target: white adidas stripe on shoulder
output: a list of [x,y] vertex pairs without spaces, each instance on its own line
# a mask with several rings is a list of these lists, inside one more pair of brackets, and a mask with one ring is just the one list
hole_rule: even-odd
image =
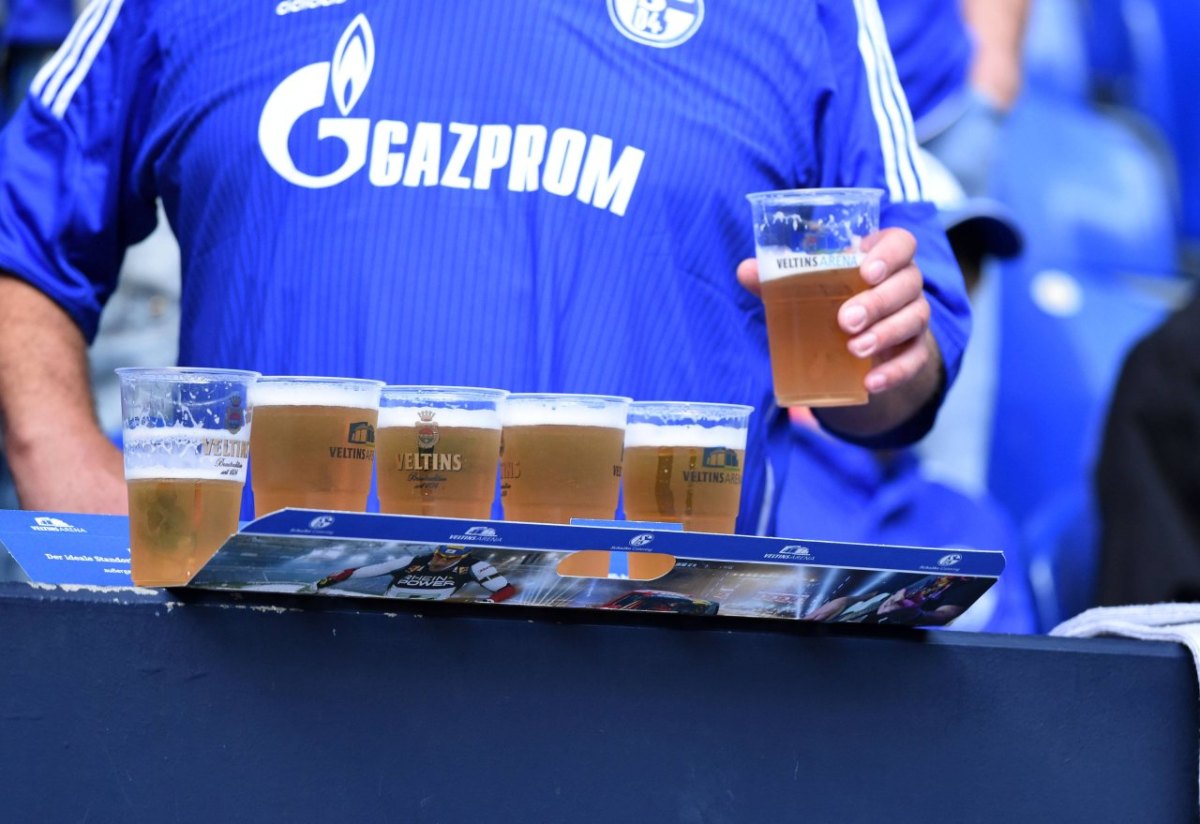
[[93,63],[111,31],[124,0],[110,0],[106,8],[102,19],[96,31],[88,43],[86,49],[50,107],[53,114],[58,118],[62,118],[76,91],[85,78]]
[[897,142],[900,149],[900,173],[909,188],[910,200],[923,200],[924,196],[919,163],[917,159],[919,152],[915,138],[915,130],[906,95],[900,82],[892,53],[888,44],[884,22],[876,0],[863,0],[869,32],[880,57],[880,65],[884,70],[883,84],[886,96],[894,110],[894,119],[899,121],[900,130],[897,134]]
[[890,199],[894,201],[915,201],[923,199],[923,188],[915,158],[917,150],[912,122],[906,99],[900,86],[890,50],[886,44],[886,33],[876,0],[854,0],[858,29],[858,46],[866,70],[869,96],[873,113],[879,133],[885,173]]
[[868,92],[877,130],[879,134],[881,153],[883,157],[885,177],[890,199],[894,201],[904,199],[904,192],[899,176],[896,155],[897,145],[894,139],[891,122],[883,108],[881,90],[876,80],[879,75],[877,54],[870,41],[861,11],[861,0],[855,0],[855,12],[858,18],[857,38],[859,51],[866,71]]
[[93,0],[83,11],[77,19],[66,39],[55,54],[35,75],[30,88],[32,94],[42,99],[43,104],[48,106],[57,92],[66,76],[75,64],[87,41],[94,31],[103,13],[104,8],[111,0]]

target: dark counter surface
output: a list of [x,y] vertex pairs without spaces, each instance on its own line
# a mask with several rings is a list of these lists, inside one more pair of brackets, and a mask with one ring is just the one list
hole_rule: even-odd
[[2,817],[8,821],[689,822],[1046,821],[1180,822],[1196,820],[1198,688],[1189,653],[1175,645],[1121,640],[1002,636],[748,619],[285,596],[144,590],[73,591],[0,583],[0,770],[5,786]]

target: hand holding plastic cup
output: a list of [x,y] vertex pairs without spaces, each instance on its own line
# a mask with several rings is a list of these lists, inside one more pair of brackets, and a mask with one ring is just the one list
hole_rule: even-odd
[[629,520],[677,522],[690,531],[733,533],[739,509],[748,422],[753,406],[682,402],[635,402],[630,406],[625,435],[623,483],[625,515]]
[[116,370],[120,378],[125,472],[129,493],[132,581],[139,586],[177,586],[186,584],[237,528],[249,451],[252,410],[248,401],[257,372],[209,369],[124,368]]
[[849,336],[839,327],[836,314],[846,300],[867,288],[859,269],[865,257],[860,242],[878,230],[881,189],[814,189],[767,192],[748,195],[752,211],[762,296],[766,312],[771,363],[777,403],[781,406],[841,406],[866,404],[870,398],[864,382],[872,361],[852,355],[847,346]]

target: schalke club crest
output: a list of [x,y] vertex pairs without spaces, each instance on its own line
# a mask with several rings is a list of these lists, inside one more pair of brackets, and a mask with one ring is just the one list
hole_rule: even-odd
[[704,17],[704,0],[607,0],[609,14],[618,31],[631,40],[646,45],[659,48],[669,48],[683,44],[699,29]]

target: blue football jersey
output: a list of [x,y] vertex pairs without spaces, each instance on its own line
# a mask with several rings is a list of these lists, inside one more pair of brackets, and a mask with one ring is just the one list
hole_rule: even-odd
[[[33,283],[62,306],[90,339],[127,247],[152,230],[159,196],[181,245],[183,271],[180,363],[256,369],[264,373],[363,376],[395,383],[495,386],[516,391],[567,391],[755,405],[739,530],[759,527],[767,480],[764,442],[774,411],[762,304],[736,284],[735,267],[754,252],[747,192],[821,186],[877,186],[888,191],[882,221],[916,233],[937,336],[952,380],[967,335],[968,313],[960,277],[914,166],[912,125],[874,0],[449,0],[429,4],[386,0],[94,0],[56,57],[36,77],[24,106],[4,135],[0,164],[0,266]],[[924,418],[883,440],[909,440],[930,423]]]
[[973,45],[960,8],[961,0],[877,0],[883,17],[899,80],[908,99],[918,130],[918,139],[927,139],[950,124],[966,105],[966,95]]

